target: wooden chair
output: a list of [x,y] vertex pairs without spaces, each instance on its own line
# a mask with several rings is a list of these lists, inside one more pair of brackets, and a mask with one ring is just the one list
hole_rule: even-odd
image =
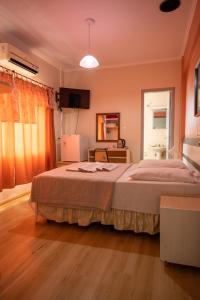
[[109,162],[107,149],[105,148],[96,148],[94,151],[94,161],[97,162]]

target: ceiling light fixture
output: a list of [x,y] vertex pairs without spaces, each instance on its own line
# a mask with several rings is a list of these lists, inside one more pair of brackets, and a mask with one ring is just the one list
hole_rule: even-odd
[[99,62],[98,61],[95,57],[90,54],[91,44],[91,39],[90,26],[95,24],[95,20],[91,18],[87,18],[85,21],[88,26],[88,54],[83,57],[80,62],[79,65],[84,68],[88,69],[95,68],[99,66]]
[[163,12],[170,12],[175,10],[180,6],[181,2],[180,0],[167,0],[163,1],[160,5],[160,10]]

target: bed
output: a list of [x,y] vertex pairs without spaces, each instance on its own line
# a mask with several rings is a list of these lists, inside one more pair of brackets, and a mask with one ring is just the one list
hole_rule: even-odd
[[[191,181],[187,182],[172,182],[131,179],[132,174],[142,170],[147,174],[150,169],[140,168],[140,164],[116,164],[116,168],[110,172],[106,171],[101,171],[92,173],[84,172],[79,172],[78,170],[82,164],[80,163],[69,165],[73,168],[68,171],[66,166],[61,167],[41,174],[35,177],[33,181],[30,201],[35,202],[35,210],[36,216],[42,216],[49,220],[53,220],[57,222],[77,223],[81,226],[86,226],[93,222],[99,222],[106,225],[113,225],[115,229],[122,230],[132,230],[135,232],[145,232],[151,234],[159,233],[160,195],[169,195],[200,196],[200,180],[195,177],[191,174]],[[175,174],[183,172],[183,168],[176,168]],[[164,174],[164,169],[160,172]]]

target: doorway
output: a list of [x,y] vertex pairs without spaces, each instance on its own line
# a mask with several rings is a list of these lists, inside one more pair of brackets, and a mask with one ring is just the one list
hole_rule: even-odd
[[166,159],[170,158],[169,151],[174,145],[174,136],[173,132],[174,118],[174,88],[165,89],[147,90],[142,91],[142,144],[141,159]]

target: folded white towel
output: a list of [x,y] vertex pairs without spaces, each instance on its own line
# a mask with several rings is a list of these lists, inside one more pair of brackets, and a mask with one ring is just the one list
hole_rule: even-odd
[[117,165],[115,164],[110,163],[107,163],[103,164],[99,165],[101,166],[97,166],[97,171],[111,171],[117,168]]

